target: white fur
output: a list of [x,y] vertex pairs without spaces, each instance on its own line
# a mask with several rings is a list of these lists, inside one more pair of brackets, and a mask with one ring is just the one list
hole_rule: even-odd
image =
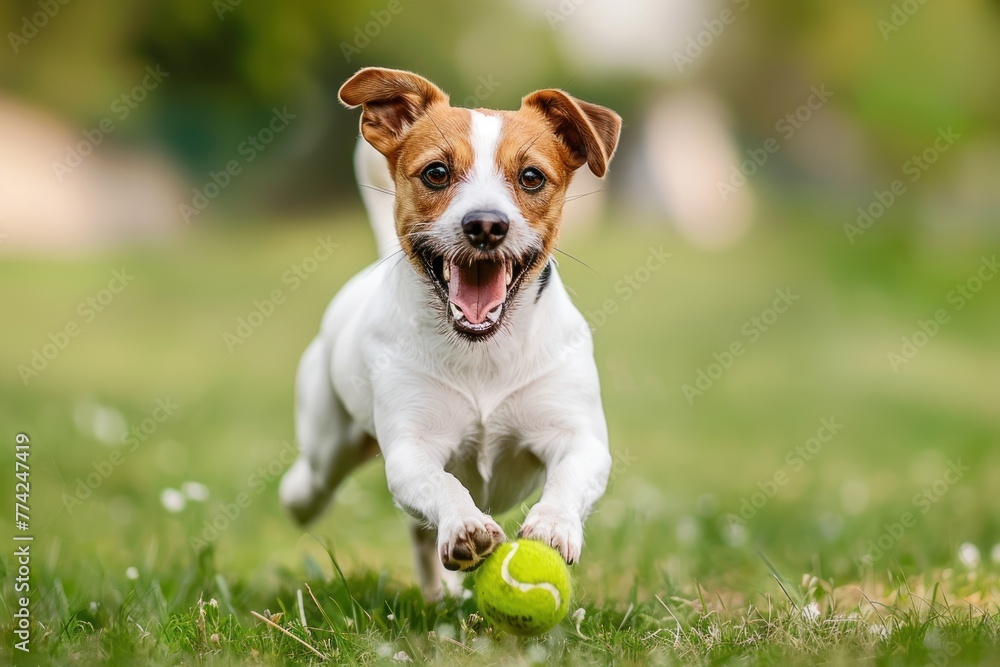
[[[470,343],[442,331],[437,311],[429,305],[428,289],[408,261],[383,261],[359,273],[342,288],[325,312],[320,333],[304,354],[298,371],[296,428],[302,455],[281,482],[281,500],[301,522],[319,513],[344,476],[374,453],[370,439],[376,439],[385,460],[387,482],[396,504],[437,531],[438,572],[429,572],[427,553],[417,555],[426,596],[439,596],[444,571],[439,568],[459,542],[468,542],[476,535],[502,539],[502,531],[489,515],[513,508],[544,481],[541,499],[527,514],[520,533],[550,543],[571,563],[579,558],[583,540],[583,521],[605,489],[611,461],[589,326],[572,303],[553,266],[550,282],[540,295],[538,281],[522,285],[518,307],[507,314],[504,330],[487,340]],[[533,234],[494,165],[501,120],[472,111],[475,168],[436,227],[438,233],[459,239],[461,215],[470,210],[496,209],[508,215],[512,225],[504,244],[524,243]],[[369,209],[371,216],[385,216],[384,209]],[[373,226],[385,228],[385,219],[372,219]]]
[[366,141],[358,140],[354,156],[355,171],[362,199],[369,214],[380,258],[386,258],[400,249],[399,239],[396,234],[393,216],[393,198],[385,193],[393,191],[395,187],[385,157]]

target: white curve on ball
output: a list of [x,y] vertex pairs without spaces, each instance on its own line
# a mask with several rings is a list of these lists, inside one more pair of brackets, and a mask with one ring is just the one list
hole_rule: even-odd
[[558,610],[561,603],[561,596],[559,591],[553,584],[547,583],[541,583],[537,584],[521,582],[515,579],[511,574],[509,570],[509,564],[516,553],[520,545],[516,542],[512,542],[510,551],[504,559],[502,564],[501,575],[505,583],[516,588],[522,592],[526,592],[538,588],[548,591],[553,596],[555,604],[555,609]]

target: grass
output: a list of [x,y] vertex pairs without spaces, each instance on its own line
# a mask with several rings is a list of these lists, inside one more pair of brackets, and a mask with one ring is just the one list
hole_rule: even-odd
[[[562,275],[596,328],[596,351],[616,461],[611,487],[588,524],[585,558],[574,568],[576,612],[548,636],[525,640],[495,634],[476,613],[473,598],[425,606],[414,586],[405,518],[391,505],[380,464],[371,465],[349,481],[324,519],[304,534],[287,522],[276,501],[276,482],[293,441],[291,384],[295,365],[334,290],[374,256],[368,232],[351,213],[342,222],[196,230],[169,244],[64,260],[4,259],[0,274],[6,317],[0,348],[0,420],[9,443],[19,430],[31,434],[32,608],[35,626],[29,664],[219,664],[388,663],[404,654],[415,662],[787,664],[995,664],[1000,658],[999,566],[990,555],[1000,538],[1000,413],[996,410],[997,328],[1000,280],[988,282],[959,310],[947,298],[994,250],[972,242],[931,243],[886,224],[850,245],[838,227],[797,223],[761,229],[736,249],[712,253],[693,249],[657,227],[612,228],[565,241],[562,247],[594,270],[562,257]],[[887,356],[942,307],[950,319],[897,373]],[[5,548],[1,662],[24,658],[11,649],[16,561]],[[25,386],[17,369],[72,321],[80,332]],[[224,337],[275,291],[284,297],[242,343]],[[135,278],[88,321],[86,305],[122,267]],[[737,341],[745,348],[699,396],[683,393]],[[340,246],[327,261],[306,261],[325,236]],[[638,270],[661,245],[672,257],[656,272]],[[783,314],[768,313],[781,289],[797,297]],[[12,479],[13,455],[0,459],[0,475]],[[524,514],[515,510],[500,519],[512,531]],[[177,406],[158,422],[157,400]],[[140,435],[123,445],[120,431],[134,426]],[[184,494],[189,492],[182,510],[165,509]],[[15,531],[4,512],[5,535]]]

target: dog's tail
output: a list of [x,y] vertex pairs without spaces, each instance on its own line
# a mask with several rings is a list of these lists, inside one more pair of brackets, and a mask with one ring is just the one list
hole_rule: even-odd
[[366,208],[378,248],[379,257],[384,258],[400,250],[400,245],[395,231],[394,210],[394,185],[389,172],[385,157],[370,145],[363,137],[359,137],[354,156],[355,172],[361,196]]

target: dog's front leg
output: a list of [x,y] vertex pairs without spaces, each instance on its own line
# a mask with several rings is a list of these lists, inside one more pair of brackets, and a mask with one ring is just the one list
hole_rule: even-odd
[[541,498],[528,513],[520,531],[520,536],[543,541],[559,551],[568,564],[573,564],[580,558],[583,542],[583,523],[594,505],[604,492],[611,469],[611,458],[606,440],[589,433],[582,433],[577,436],[551,441],[543,449],[546,454],[547,474]]
[[451,474],[444,469],[444,462],[434,453],[442,451],[431,443],[408,439],[394,441],[383,447],[388,487],[397,504],[412,515],[436,528],[438,551],[444,567],[450,570],[467,570],[475,568],[505,539],[502,529],[491,517],[479,510],[467,489]]

